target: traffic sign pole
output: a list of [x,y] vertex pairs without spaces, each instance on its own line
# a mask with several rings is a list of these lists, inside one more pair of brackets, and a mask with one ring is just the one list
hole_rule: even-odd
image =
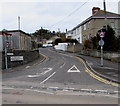
[[102,38],[104,37],[105,33],[104,32],[100,32],[100,35],[99,33],[101,40],[100,39],[99,44],[101,47],[101,67],[103,67],[103,48],[104,42]]
[[103,67],[103,46],[101,46],[101,67]]

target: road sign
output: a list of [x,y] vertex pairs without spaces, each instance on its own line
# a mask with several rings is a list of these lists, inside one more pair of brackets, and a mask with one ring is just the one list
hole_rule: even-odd
[[14,53],[7,53],[7,55],[14,55]]
[[104,45],[104,41],[102,39],[99,41],[99,45],[102,46]]
[[23,56],[12,56],[10,57],[11,61],[23,61],[23,59],[24,61]]
[[99,34],[101,38],[103,38],[105,34],[105,32],[100,32],[100,34]]

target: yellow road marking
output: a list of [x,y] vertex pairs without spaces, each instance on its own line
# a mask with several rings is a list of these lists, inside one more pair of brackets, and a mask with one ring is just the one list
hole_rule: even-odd
[[120,87],[120,84],[112,82],[109,81],[101,77],[100,77],[89,70],[86,65],[84,61],[82,61],[84,60],[78,57],[74,57],[78,59],[84,64],[85,70],[90,76],[98,80],[107,84],[109,84],[113,86]]

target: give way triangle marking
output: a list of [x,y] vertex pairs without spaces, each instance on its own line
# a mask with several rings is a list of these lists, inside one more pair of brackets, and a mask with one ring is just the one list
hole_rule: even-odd
[[74,65],[66,72],[80,72],[80,70],[78,70],[78,68]]

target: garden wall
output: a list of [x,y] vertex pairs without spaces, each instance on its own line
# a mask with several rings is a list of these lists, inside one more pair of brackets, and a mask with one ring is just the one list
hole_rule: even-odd
[[[8,68],[15,67],[16,66],[25,64],[30,62],[33,61],[39,57],[39,50],[31,50],[33,51],[25,50],[12,50],[14,51],[9,51],[9,53],[13,53],[13,55],[7,55],[8,64]],[[2,52],[2,69],[5,69],[5,54],[6,53]],[[24,58],[21,58],[22,57]]]
[[[103,58],[109,60],[116,62],[120,62],[120,53],[110,52],[104,52],[103,54]],[[81,49],[80,54],[90,56],[97,57],[101,57],[101,52],[96,50],[82,50]]]

